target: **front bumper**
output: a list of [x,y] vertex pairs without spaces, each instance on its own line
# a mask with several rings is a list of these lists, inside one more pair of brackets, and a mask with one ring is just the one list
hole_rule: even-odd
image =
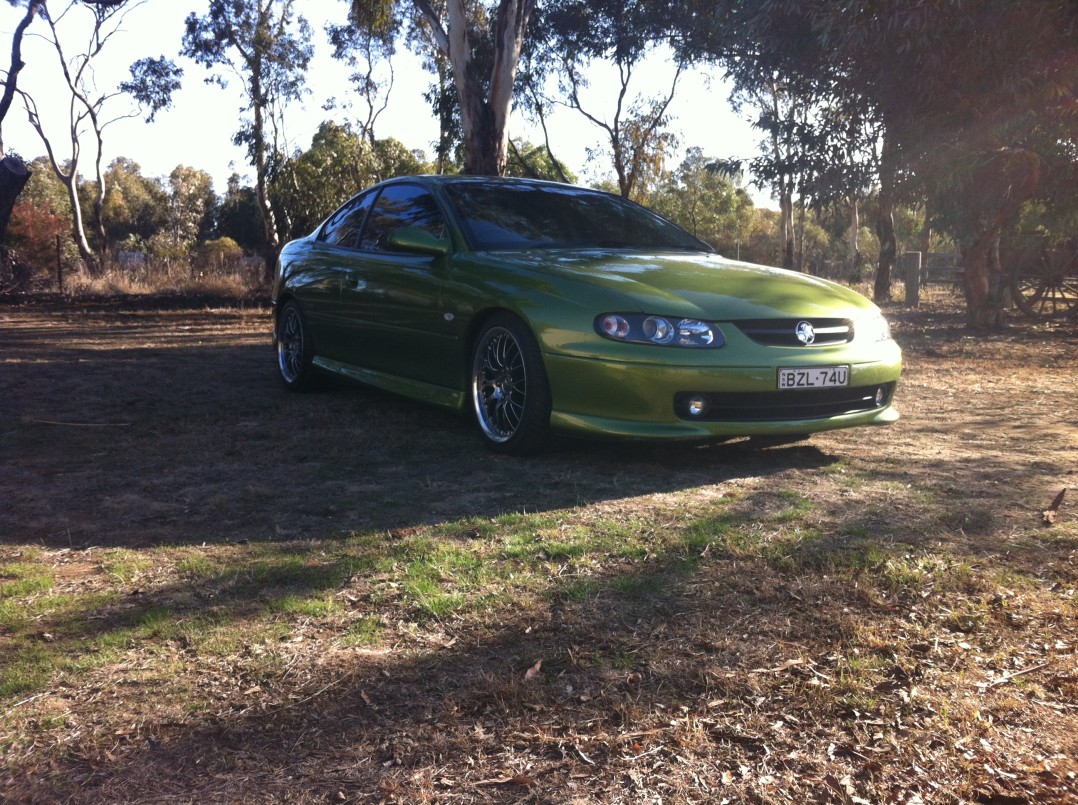
[[[556,430],[597,437],[699,439],[739,436],[803,434],[858,426],[891,424],[900,417],[892,401],[901,370],[901,352],[892,342],[882,345],[870,361],[841,349],[799,357],[784,356],[774,365],[741,366],[719,365],[658,365],[553,354],[544,356],[553,396],[551,424]],[[821,407],[819,394],[777,390],[777,365],[789,366],[796,361],[805,364],[850,365],[849,394],[836,396],[849,398],[848,409],[843,401]],[[692,394],[718,401],[736,400],[738,404],[716,407],[696,419],[688,414],[683,401]],[[876,392],[882,389],[881,400],[875,401]]]

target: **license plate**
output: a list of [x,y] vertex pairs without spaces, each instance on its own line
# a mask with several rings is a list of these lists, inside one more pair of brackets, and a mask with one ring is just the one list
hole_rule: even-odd
[[849,382],[849,366],[828,366],[819,367],[779,368],[777,386],[781,390],[845,387]]

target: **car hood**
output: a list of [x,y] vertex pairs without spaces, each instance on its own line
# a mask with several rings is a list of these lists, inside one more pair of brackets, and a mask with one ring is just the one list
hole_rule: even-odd
[[[845,317],[876,309],[864,296],[836,283],[795,272],[725,259],[717,255],[700,253],[632,253],[609,250],[538,250],[515,253],[510,260],[517,268],[534,272],[567,287],[565,291],[581,304],[600,304],[605,312],[641,312],[719,320],[732,320],[783,317]],[[588,289],[595,291],[595,299],[589,299]],[[501,252],[502,262],[510,255]]]

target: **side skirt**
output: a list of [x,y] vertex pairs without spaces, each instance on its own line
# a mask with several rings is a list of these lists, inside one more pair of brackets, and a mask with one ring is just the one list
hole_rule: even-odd
[[464,391],[449,389],[420,381],[363,368],[319,356],[315,356],[312,363],[322,370],[346,377],[359,383],[432,404],[458,411],[462,411],[467,400]]

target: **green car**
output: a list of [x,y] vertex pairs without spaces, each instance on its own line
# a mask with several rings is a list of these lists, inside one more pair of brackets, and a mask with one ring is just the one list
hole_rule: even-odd
[[287,389],[306,390],[323,371],[473,415],[484,442],[495,451],[522,454],[540,448],[551,429],[580,436],[644,439],[708,439],[738,436],[793,438],[824,430],[894,422],[899,415],[892,405],[902,357],[877,306],[852,290],[811,276],[724,259],[704,243],[646,209],[609,193],[549,182],[481,177],[422,176],[391,179],[354,196],[307,237],[288,243],[280,254],[274,289],[275,339],[280,377]]

